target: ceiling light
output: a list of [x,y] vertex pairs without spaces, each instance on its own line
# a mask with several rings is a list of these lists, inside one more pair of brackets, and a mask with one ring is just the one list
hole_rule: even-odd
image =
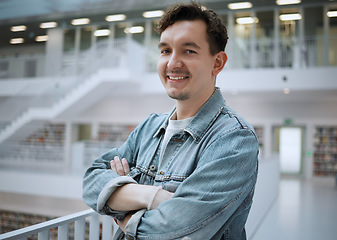
[[105,20],[109,22],[118,21],[122,21],[126,19],[126,15],[122,14],[119,14],[115,15],[110,15],[105,18]]
[[337,17],[337,11],[328,11],[327,14],[328,17]]
[[238,24],[249,24],[256,23],[258,22],[258,18],[254,17],[255,18],[251,17],[243,17],[241,18],[237,18],[236,21]]
[[284,5],[297,4],[301,3],[301,0],[276,0],[276,4],[279,5]]
[[48,41],[48,36],[47,35],[43,35],[41,36],[37,36],[35,39],[35,41],[39,42],[43,42]]
[[20,25],[18,26],[13,26],[11,27],[11,31],[14,32],[25,31],[26,30],[26,26],[24,25]]
[[290,94],[290,89],[288,88],[284,88],[283,91],[284,94],[286,95]]
[[142,33],[144,31],[144,27],[140,26],[135,26],[133,27],[125,28],[124,32],[127,33],[132,33],[130,34],[138,33]]
[[163,16],[164,12],[165,11],[159,10],[155,10],[157,11],[148,11],[143,13],[143,17],[146,18],[152,18],[159,17]]
[[228,8],[232,10],[242,9],[251,8],[252,8],[253,4],[252,6],[252,3],[248,2],[241,2],[237,3],[232,3],[228,4]]
[[299,13],[295,13],[293,14],[283,14],[279,16],[281,17],[279,17],[281,21],[285,21],[300,20],[302,18],[300,14]]
[[73,25],[83,25],[88,24],[90,23],[90,19],[88,18],[81,18],[79,19],[73,19],[71,23]]
[[14,38],[10,40],[10,44],[20,44],[24,42],[24,39],[22,38]]
[[57,24],[56,22],[44,22],[46,23],[41,23],[40,26],[40,28],[46,29],[50,28],[54,28],[58,25]]
[[97,37],[102,36],[106,36],[110,35],[110,32],[112,32],[108,29],[99,29],[101,30],[96,30],[94,33],[95,36]]

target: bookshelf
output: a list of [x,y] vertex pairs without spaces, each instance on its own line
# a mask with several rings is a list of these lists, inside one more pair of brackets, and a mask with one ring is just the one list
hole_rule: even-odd
[[314,176],[335,176],[337,173],[337,126],[316,126],[315,131],[313,161],[314,167],[313,165]]
[[21,164],[23,162],[27,163],[27,168],[36,170],[37,169],[59,169],[63,167],[65,150],[64,152],[65,124],[58,124],[46,123],[43,125],[23,140],[16,142],[11,142],[5,145],[7,146],[1,150],[1,154],[0,165],[6,167],[12,168],[16,168],[17,164]]
[[121,142],[121,143],[125,142],[129,135],[134,129],[137,126],[133,125],[127,125],[107,124],[101,124],[99,125],[98,136],[98,141],[100,141]]
[[59,145],[62,145],[64,141],[65,135],[65,124],[56,124],[46,123],[40,128],[32,134],[25,139],[24,143],[37,144]]
[[81,143],[77,143],[78,152],[82,152],[84,153],[82,157],[83,159],[83,167],[87,168],[92,164],[93,160],[97,158],[97,157],[115,147],[120,147],[127,139],[131,132],[135,129],[136,125],[114,124],[100,124],[98,127],[97,139],[93,140],[83,141]]

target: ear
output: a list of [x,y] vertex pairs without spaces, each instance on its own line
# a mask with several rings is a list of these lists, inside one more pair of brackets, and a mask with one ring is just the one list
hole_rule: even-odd
[[212,74],[213,76],[217,76],[222,70],[224,67],[226,63],[228,58],[227,57],[226,53],[223,51],[219,51],[214,57],[215,59]]

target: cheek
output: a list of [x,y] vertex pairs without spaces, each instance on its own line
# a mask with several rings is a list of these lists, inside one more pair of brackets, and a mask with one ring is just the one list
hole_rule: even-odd
[[159,58],[157,62],[157,70],[159,74],[163,74],[163,70],[164,72],[166,67],[165,60],[163,58]]
[[189,65],[189,71],[193,73],[194,73],[195,76],[200,76],[202,78],[209,77],[211,75],[212,69],[209,64],[208,65],[206,61],[200,64],[194,64]]
[[207,76],[209,77],[213,75],[214,67],[214,65],[212,59],[208,59],[210,60],[204,61],[208,64],[204,64],[203,67],[203,73]]

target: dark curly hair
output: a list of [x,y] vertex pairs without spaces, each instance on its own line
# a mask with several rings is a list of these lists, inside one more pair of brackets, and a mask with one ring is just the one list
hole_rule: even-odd
[[224,51],[226,46],[228,37],[226,28],[223,24],[221,20],[218,16],[213,10],[205,9],[200,5],[192,1],[190,4],[180,4],[174,5],[170,8],[169,8],[161,19],[156,29],[157,32],[161,35],[166,29],[168,27],[176,22],[181,21],[186,21],[201,20],[205,22],[207,26],[207,31],[208,41],[210,48],[210,53],[213,55],[221,51]]

